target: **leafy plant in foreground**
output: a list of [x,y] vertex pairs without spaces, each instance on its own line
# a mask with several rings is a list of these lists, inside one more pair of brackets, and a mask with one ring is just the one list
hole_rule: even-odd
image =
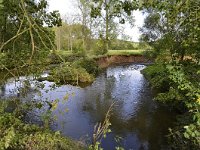
[[5,109],[7,106],[7,102],[3,101],[1,101],[0,106],[0,149],[3,150],[8,150],[6,149],[13,150],[19,149],[22,150],[47,150],[45,149],[54,150],[67,150],[84,149],[84,147],[80,144],[76,143],[70,139],[68,138],[62,137],[59,132],[53,132],[48,129],[49,128],[40,127],[36,125],[27,124],[23,122],[21,117],[19,116],[15,116],[15,114],[11,112],[10,113],[5,111]]

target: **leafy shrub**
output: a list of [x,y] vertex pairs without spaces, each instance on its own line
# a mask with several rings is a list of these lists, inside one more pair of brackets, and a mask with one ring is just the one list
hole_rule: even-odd
[[[200,147],[200,85],[196,83],[200,77],[198,73],[198,67],[191,64],[193,72],[192,74],[189,74],[185,72],[189,72],[186,68],[188,68],[187,64],[185,68],[185,65],[178,63],[179,64],[175,63],[167,66],[167,70],[168,69],[170,74],[169,76],[170,80],[173,84],[173,87],[176,88],[178,94],[182,96],[181,103],[183,103],[186,109],[186,110],[183,115],[182,113],[182,119],[178,121],[180,123],[176,130],[172,130],[172,134],[174,139],[178,139],[181,138],[181,140],[177,141],[176,145],[172,145],[175,146],[183,147],[183,149],[199,149]],[[191,80],[191,78],[197,78],[196,82],[195,79]]]
[[[49,51],[44,49],[43,50],[39,50],[35,51],[34,55],[32,57],[30,52],[22,49],[23,50],[18,51],[14,50],[16,51],[5,52],[2,56],[1,54],[0,64],[0,68],[2,68],[6,67],[10,69],[19,67],[31,64],[36,65],[40,65],[46,63],[46,61]],[[32,58],[31,61],[30,63],[30,58]],[[4,66],[1,66],[2,65]]]
[[165,91],[169,89],[169,80],[168,76],[169,74],[165,66],[166,65],[160,64],[155,64],[147,67],[142,71],[145,76],[149,81],[152,87],[152,88],[162,91],[160,92]]
[[155,59],[156,57],[156,52],[153,50],[145,50],[143,54],[144,57],[151,59]]
[[82,148],[84,147],[68,138],[62,137],[59,132],[55,132],[55,133],[46,128],[35,125],[27,124],[22,121],[20,117],[11,112],[9,113],[4,111],[6,107],[5,102],[6,101],[2,102],[1,100],[0,107],[0,149],[3,150],[8,150],[6,149],[13,150],[18,150],[16,149],[25,150],[47,150],[45,149],[52,150],[67,150],[84,149]]
[[198,65],[193,62],[180,62],[172,61],[171,63],[166,65],[157,64],[148,67],[143,71],[145,75],[149,80],[153,87],[159,88],[166,87],[161,93],[158,93],[155,99],[166,104],[171,106],[180,112],[181,116],[176,127],[170,130],[171,143],[172,149],[199,149],[200,147],[200,95],[199,72]]
[[93,49],[93,53],[96,55],[103,55],[107,53],[106,46],[106,41],[104,39],[100,39],[98,40],[97,40],[95,44],[93,45],[95,45]]
[[81,82],[93,82],[94,78],[92,74],[91,76],[84,68],[71,65],[69,64],[71,63],[63,63],[61,64],[60,65],[60,66],[51,71],[50,76],[48,78],[53,81],[60,84],[72,82],[72,83]]
[[53,64],[57,64],[62,62],[62,59],[59,57],[60,56],[54,53],[52,53],[47,57],[50,59],[50,63]]
[[93,59],[88,58],[85,58],[81,59],[77,61],[76,60],[73,64],[73,66],[77,67],[81,67],[85,69],[88,73],[95,75],[97,75],[99,71],[98,65],[97,64],[95,60]]

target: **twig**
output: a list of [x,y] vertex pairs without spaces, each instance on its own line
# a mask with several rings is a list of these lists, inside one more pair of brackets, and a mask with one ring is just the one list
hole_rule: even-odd
[[1,53],[2,51],[2,50],[4,47],[6,45],[19,36],[23,34],[29,30],[29,28],[28,28],[23,31],[17,34],[11,38],[1,45],[0,50]]
[[26,17],[29,24],[29,31],[31,39],[32,49],[32,51],[31,56],[29,60],[29,65],[31,63],[33,55],[34,55],[35,49],[35,44],[32,30],[33,24],[32,24],[26,9],[24,4],[24,0],[21,0],[22,10],[23,8],[22,12],[23,11]]

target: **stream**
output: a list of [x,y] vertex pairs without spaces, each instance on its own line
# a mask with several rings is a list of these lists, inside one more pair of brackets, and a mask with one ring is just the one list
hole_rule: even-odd
[[[168,134],[168,128],[172,127],[175,119],[175,114],[164,107],[153,101],[153,93],[148,82],[141,73],[140,71],[145,68],[145,65],[135,64],[130,64],[126,65],[108,67],[105,71],[100,74],[92,84],[83,88],[77,86],[67,85],[60,86],[52,89],[51,88],[54,84],[53,82],[43,81],[44,85],[44,88],[40,90],[40,94],[38,94],[34,91],[30,91],[24,100],[33,99],[40,101],[58,101],[56,107],[51,114],[51,118],[54,118],[50,126],[53,131],[60,131],[62,135],[70,137],[74,139],[82,141],[85,143],[91,143],[94,127],[97,122],[103,121],[108,110],[112,103],[116,102],[112,109],[110,121],[112,125],[110,127],[112,132],[107,134],[106,138],[102,138],[101,145],[105,150],[113,150],[117,147],[122,147],[126,150],[162,150],[168,149],[166,134]],[[1,98],[4,98],[12,96],[18,96],[15,87],[21,84],[12,80],[8,80],[6,84],[0,90],[0,94]],[[31,122],[40,124],[40,116],[43,114],[44,110],[36,109],[30,112],[27,116],[28,120]]]

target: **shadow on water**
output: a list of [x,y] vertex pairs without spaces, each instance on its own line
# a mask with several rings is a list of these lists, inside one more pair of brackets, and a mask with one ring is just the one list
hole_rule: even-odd
[[[113,108],[111,119],[112,126],[111,127],[112,132],[108,134],[107,138],[102,140],[102,147],[106,150],[112,150],[119,146],[123,147],[126,149],[143,150],[149,149],[153,150],[168,149],[165,136],[168,132],[168,128],[172,125],[175,118],[174,114],[152,100],[153,95],[148,83],[144,77],[140,72],[145,66],[132,64],[133,65],[129,65],[109,67],[106,71],[99,75],[92,85],[82,88],[70,85],[65,85],[48,91],[53,83],[44,80],[45,86],[40,95],[34,94],[30,94],[30,97],[38,100],[54,100],[58,99],[60,100],[57,107],[53,112],[52,116],[56,118],[51,126],[54,131],[60,130],[63,135],[69,136],[75,139],[87,139],[87,137],[91,139],[93,132],[94,125],[98,122],[103,120],[107,111],[111,104],[115,101],[116,104]],[[39,116],[42,112],[36,109],[32,114],[30,118],[34,120],[34,116]],[[9,85],[5,85],[5,86],[2,90],[5,94],[8,89]],[[117,136],[120,140],[116,140]]]

